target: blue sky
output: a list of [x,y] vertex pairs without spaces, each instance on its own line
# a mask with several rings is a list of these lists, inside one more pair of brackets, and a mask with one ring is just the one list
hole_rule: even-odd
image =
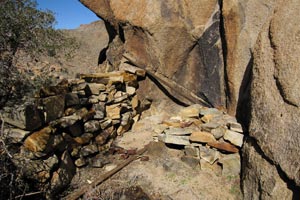
[[42,10],[46,10],[47,9],[52,11],[55,15],[57,23],[54,28],[61,29],[73,29],[78,27],[82,24],[87,24],[94,21],[99,20],[99,18],[92,12],[77,0],[36,0],[38,4],[38,8]]

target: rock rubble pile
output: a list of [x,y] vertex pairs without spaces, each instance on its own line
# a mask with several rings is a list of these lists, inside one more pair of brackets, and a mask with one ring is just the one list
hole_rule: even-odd
[[22,173],[25,177],[34,181],[44,187],[52,194],[58,192],[69,184],[76,171],[76,167],[79,168],[91,164],[95,167],[102,167],[101,163],[97,163],[97,159],[96,155],[100,152],[104,152],[109,149],[113,140],[117,135],[121,135],[128,130],[139,117],[142,111],[150,107],[151,102],[146,100],[140,101],[135,93],[138,86],[138,80],[145,76],[145,71],[132,67],[122,71],[106,73],[92,74],[85,74],[79,75],[78,79],[70,80],[65,80],[55,86],[51,86],[46,88],[42,88],[33,103],[27,103],[20,107],[12,108],[6,108],[6,112],[3,117],[4,121],[9,125],[5,132],[7,142],[11,144],[14,164],[19,167]]
[[168,120],[163,121],[162,125],[156,130],[158,140],[168,144],[184,147],[185,154],[181,159],[192,167],[196,167],[200,165],[201,169],[209,169],[213,170],[220,166],[222,167],[222,175],[228,176],[240,174],[240,159],[239,150],[243,144],[243,130],[241,125],[237,122],[235,118],[215,108],[209,108],[196,104],[182,109],[178,114],[178,116],[173,117]]

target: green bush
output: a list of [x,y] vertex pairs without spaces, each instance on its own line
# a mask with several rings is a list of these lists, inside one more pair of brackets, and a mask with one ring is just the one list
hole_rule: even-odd
[[[70,57],[73,51],[77,48],[78,44],[75,39],[66,37],[61,30],[54,30],[55,19],[53,13],[49,11],[42,11],[37,9],[37,3],[33,0],[0,0],[0,76],[2,80],[0,80],[0,109],[5,105],[8,100],[12,100],[21,96],[32,86],[26,77],[26,75],[21,76],[16,67],[18,51],[24,53],[33,59],[43,55],[54,57],[65,56]],[[25,89],[27,84],[28,85],[27,89]],[[19,87],[21,83],[23,86]]]

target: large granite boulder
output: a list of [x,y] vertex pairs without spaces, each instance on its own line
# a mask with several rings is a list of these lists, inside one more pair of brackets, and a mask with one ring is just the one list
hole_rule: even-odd
[[224,63],[225,61],[226,79],[226,90],[228,94],[227,105],[227,109],[230,114],[234,115],[239,112],[238,103],[245,95],[246,88],[249,81],[249,77],[253,60],[251,51],[255,44],[262,27],[269,17],[273,12],[276,0],[267,0],[263,1],[255,0],[222,0],[222,14],[223,24],[222,29],[224,36],[223,45],[225,54]]
[[[123,64],[129,63],[145,69],[151,77],[168,89],[172,88],[178,90],[171,94],[176,98],[188,104],[192,103],[197,103],[197,96],[207,101],[214,106],[225,107],[224,67],[220,33],[220,8],[218,0],[193,0],[187,2],[183,1],[167,0],[163,1],[157,0],[150,1],[142,0],[81,0],[81,2],[93,11],[106,22],[107,29],[110,35],[110,44],[102,53],[102,61],[109,64],[111,69],[118,69]],[[192,99],[186,99],[179,93],[186,93],[186,90],[194,94],[190,95],[196,97]],[[149,89],[143,93],[148,93]]]
[[[254,60],[250,93],[251,106],[249,110],[250,117],[249,132],[250,137],[243,154],[245,162],[249,162],[244,166],[244,194],[247,199],[254,199],[260,195],[266,195],[264,199],[289,199],[290,195],[288,191],[293,191],[295,199],[299,198],[300,192],[300,135],[299,131],[300,125],[300,101],[299,90],[300,84],[297,80],[300,74],[300,63],[299,59],[300,53],[300,28],[299,23],[300,15],[299,10],[300,2],[296,0],[289,1],[278,1],[274,12],[262,28],[256,43],[253,56]],[[260,157],[260,159],[252,159],[253,156]],[[287,184],[287,187],[283,188],[282,184]],[[276,180],[283,180],[285,183]]]

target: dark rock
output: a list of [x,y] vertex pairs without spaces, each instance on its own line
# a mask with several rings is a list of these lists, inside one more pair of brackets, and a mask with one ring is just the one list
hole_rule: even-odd
[[65,103],[66,107],[75,106],[79,105],[80,103],[80,101],[78,95],[75,93],[67,93],[65,96]]
[[88,94],[88,96],[95,95],[99,95],[101,91],[105,91],[106,90],[106,86],[104,84],[96,83],[90,83],[88,84],[87,84],[84,90],[85,90],[87,96]]
[[76,121],[76,122],[68,127],[67,126],[66,132],[67,132],[74,137],[78,137],[82,135],[84,132],[84,130],[83,125],[81,121]]
[[31,103],[26,103],[18,108],[14,108],[9,111],[9,113],[4,113],[4,118],[5,122],[21,129],[26,129],[24,130],[32,131],[42,127],[42,126],[44,122],[44,118],[42,110],[38,109],[39,108],[35,105]]
[[82,147],[80,151],[80,155],[82,155],[84,157],[92,155],[99,152],[98,151],[97,145],[91,144],[90,145],[84,146]]
[[91,121],[86,121],[88,122],[84,123],[84,131],[87,132],[92,133],[97,131],[101,129],[100,122],[96,120],[89,120]]
[[82,167],[86,165],[87,165],[87,163],[86,159],[85,159],[81,157],[81,158],[76,159],[75,162],[76,167]]
[[69,185],[72,179],[76,172],[76,168],[68,152],[66,151],[62,154],[61,159],[61,161],[58,170],[54,172],[53,173],[50,184],[51,189],[51,193],[50,196],[52,196],[60,192]]
[[83,134],[79,137],[74,138],[74,139],[78,144],[83,145],[89,144],[92,139],[94,136],[92,133],[85,133]]
[[27,158],[23,155],[21,154],[17,154],[19,155],[14,155],[13,161],[14,165],[18,167],[19,168],[22,175],[23,175],[30,180],[33,180],[41,183],[45,183],[47,181],[51,178],[51,172],[58,163],[58,159],[55,155],[51,156],[45,160],[32,160]]
[[63,116],[65,107],[65,96],[63,95],[59,95],[57,96],[53,96],[45,98],[41,100],[44,110],[45,115],[45,119],[46,123],[48,123],[57,119]]
[[40,92],[39,94],[41,98],[45,98],[45,97],[61,95],[65,94],[69,92],[69,88],[68,85],[55,85],[57,86],[53,86],[45,87],[41,89],[40,88]]

